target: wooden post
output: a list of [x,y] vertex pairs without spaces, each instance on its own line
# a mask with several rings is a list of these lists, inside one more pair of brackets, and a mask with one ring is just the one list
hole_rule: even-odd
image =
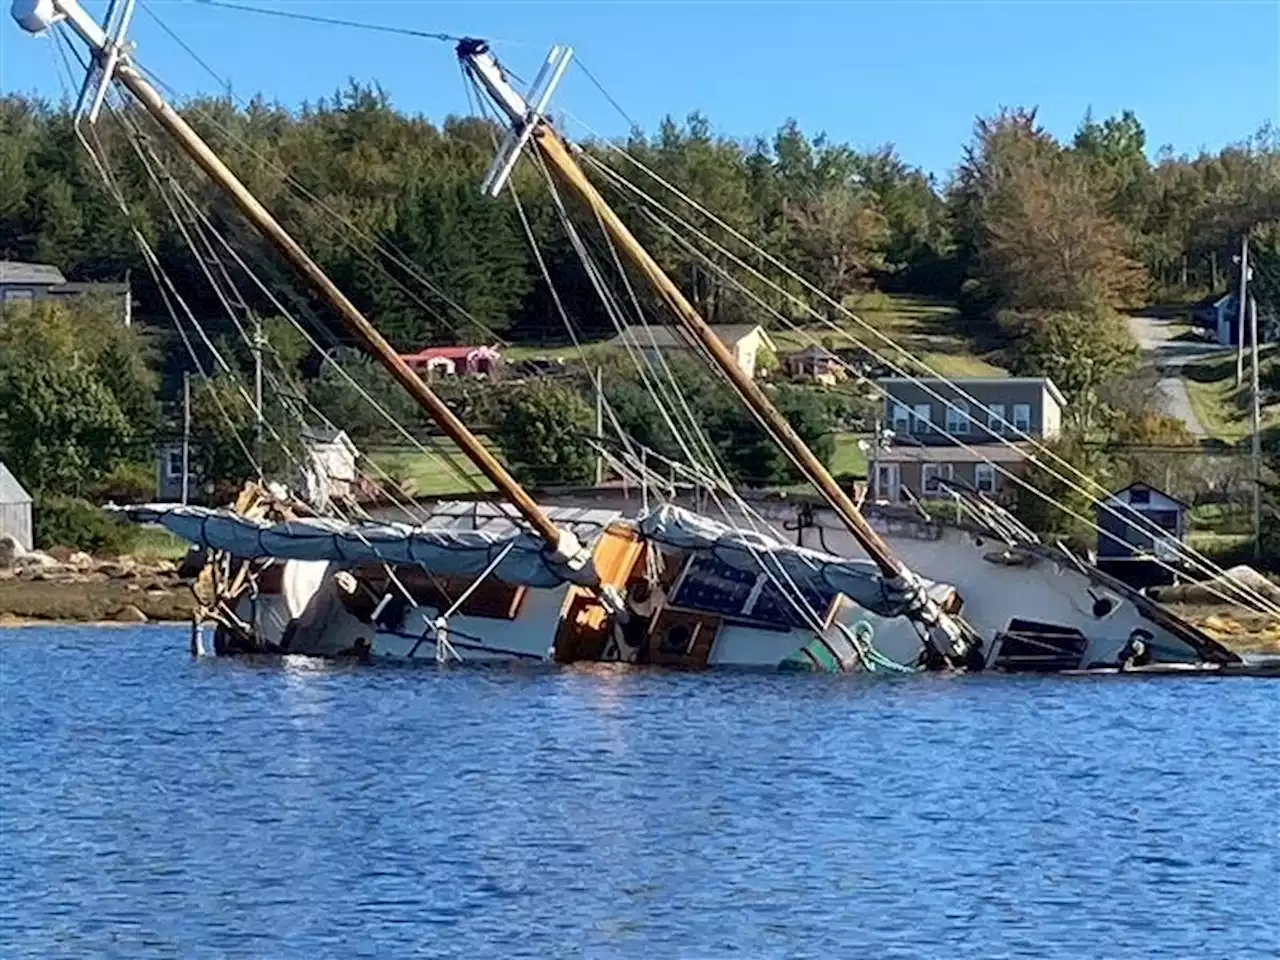
[[567,146],[551,128],[540,124],[533,134],[535,144],[555,175],[592,210],[625,257],[639,269],[665,300],[686,332],[705,348],[740,397],[760,418],[808,479],[821,493],[884,574],[893,579],[903,577],[907,570],[858,510],[847,492],[843,490],[755,381],[743,371],[730,351],[611,208],[572,157]]
[[131,65],[120,64],[114,74],[152,116],[177,141],[196,164],[231,198],[240,211],[335,310],[352,336],[379,362],[431,417],[546,542],[552,549],[559,550],[564,535],[495,457],[393,349],[389,343],[186,122]]
[[190,481],[190,456],[191,410],[190,377],[189,370],[183,372],[183,428],[182,451],[182,481],[181,502],[183,506],[188,505]]

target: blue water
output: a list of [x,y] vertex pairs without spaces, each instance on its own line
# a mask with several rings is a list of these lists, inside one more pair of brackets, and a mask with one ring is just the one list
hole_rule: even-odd
[[1280,943],[1276,812],[1280,804],[1280,684],[1265,680],[925,678],[879,681],[842,677],[380,668],[190,660],[181,629],[0,629],[0,957],[477,957],[1273,958]]

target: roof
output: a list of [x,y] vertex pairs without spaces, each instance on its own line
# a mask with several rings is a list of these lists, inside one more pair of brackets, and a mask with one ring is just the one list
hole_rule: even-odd
[[70,282],[51,284],[51,293],[58,294],[124,294],[130,292],[130,285],[122,282]]
[[[1164,491],[1149,484],[1141,482],[1134,482],[1125,487],[1111,493],[1109,499],[1117,499],[1122,495],[1134,489],[1139,488],[1148,490],[1178,505],[1186,510],[1190,510],[1191,506],[1178,498]],[[1133,506],[1126,503],[1125,506]]]
[[995,384],[1034,384],[1042,386],[1062,408],[1068,405],[1065,396],[1049,377],[959,377],[955,378],[927,377],[912,378],[898,377],[885,377],[878,380],[879,385],[919,383],[933,385],[940,384],[962,386],[968,384],[978,385]]
[[[477,530],[500,535],[507,534],[523,525],[515,510],[504,502],[492,501],[440,501],[430,506],[420,527],[429,530]],[[556,525],[573,533],[587,543],[612,522],[623,517],[622,510],[602,507],[545,506],[544,512]]]
[[478,346],[438,346],[434,347],[426,347],[413,354],[402,355],[401,359],[409,363],[425,363],[436,359],[465,360],[472,354],[478,352],[497,352],[496,347]]
[[[683,328],[661,325],[650,325],[646,328],[632,327],[617,335],[608,341],[608,345],[621,347],[631,344],[644,348],[654,346],[660,349],[681,348],[689,348],[690,342]],[[767,345],[773,348],[772,340],[759,324],[724,324],[710,327],[725,344],[735,344],[758,332],[762,337]]]
[[1026,443],[1008,444],[998,443],[963,446],[952,445],[940,446],[892,446],[886,451],[880,452],[876,459],[878,463],[974,463],[989,462],[1006,464],[1023,462],[1031,459],[1032,444]]
[[19,503],[30,503],[32,498],[8,469],[4,463],[0,461],[0,503],[10,504]]
[[51,265],[30,263],[16,261],[0,260],[0,284],[60,285],[66,283],[66,278],[57,267]]
[[839,359],[838,355],[832,350],[826,347],[816,344],[812,344],[802,349],[788,352],[783,355],[784,358],[821,359],[833,360],[834,361]]
[[342,444],[350,446],[354,449],[354,445],[345,430],[335,427],[309,426],[303,428],[300,432],[301,440],[316,444]]

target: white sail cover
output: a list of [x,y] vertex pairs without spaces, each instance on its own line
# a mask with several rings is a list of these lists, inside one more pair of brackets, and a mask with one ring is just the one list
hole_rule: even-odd
[[[871,560],[844,558],[784,543],[752,531],[737,529],[672,505],[664,505],[638,518],[638,527],[644,538],[684,551],[707,553],[720,562],[743,571],[767,571],[783,584],[792,584],[803,592],[825,596],[843,594],[865,609],[884,617],[900,616],[910,611],[913,604],[912,591],[899,588],[885,577]],[[924,587],[934,599],[941,600],[954,589],[949,586],[923,580]]]
[[369,562],[416,565],[441,575],[478,576],[497,560],[491,576],[509,584],[551,588],[567,581],[589,582],[594,577],[589,566],[578,573],[552,560],[541,538],[506,522],[492,529],[466,529],[459,526],[431,527],[379,521],[349,522],[326,518],[308,518],[285,522],[268,522],[248,518],[224,509],[163,504],[124,507],[120,509],[132,522],[159,524],[186,541],[244,559],[327,561],[347,565]]
[[[509,584],[551,588],[566,582],[590,582],[591,569],[575,572],[554,561],[539,537],[517,526],[493,504],[440,504],[423,526],[377,521],[350,522],[327,518],[309,518],[286,522],[269,522],[248,518],[224,509],[164,504],[118,508],[134,522],[159,524],[186,541],[246,559],[326,561],[350,566],[366,562],[418,565],[439,575],[478,576],[496,561],[491,576]],[[728,526],[675,506],[664,505],[640,516],[635,523],[644,539],[690,553],[701,553],[742,572],[767,572],[777,583],[819,596],[843,594],[870,612],[891,618],[909,612],[912,600],[910,592],[897,589],[870,560],[842,558],[784,543],[760,534]],[[551,508],[551,518],[589,544],[619,514],[613,511]],[[939,600],[951,588],[925,581],[926,589]]]

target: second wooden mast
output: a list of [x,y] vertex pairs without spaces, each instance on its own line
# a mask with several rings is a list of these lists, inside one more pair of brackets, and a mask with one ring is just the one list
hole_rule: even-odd
[[[501,179],[512,170],[519,148],[531,141],[556,177],[594,213],[623,256],[645,276],[673,312],[682,329],[706,350],[744,403],[750,407],[837,514],[886,578],[912,597],[915,615],[932,629],[934,642],[945,655],[963,655],[966,642],[959,624],[939,608],[928,595],[918,577],[899,560],[822,463],[760,387],[738,364],[732,353],[612,209],[575,160],[570,146],[541,115],[551,88],[535,81],[536,104],[531,105],[514,89],[483,41],[467,40],[459,44],[458,56],[512,123],[512,135],[493,169],[499,178],[486,184],[491,193],[501,187]],[[541,76],[559,76],[567,64],[567,54],[554,50]]]

